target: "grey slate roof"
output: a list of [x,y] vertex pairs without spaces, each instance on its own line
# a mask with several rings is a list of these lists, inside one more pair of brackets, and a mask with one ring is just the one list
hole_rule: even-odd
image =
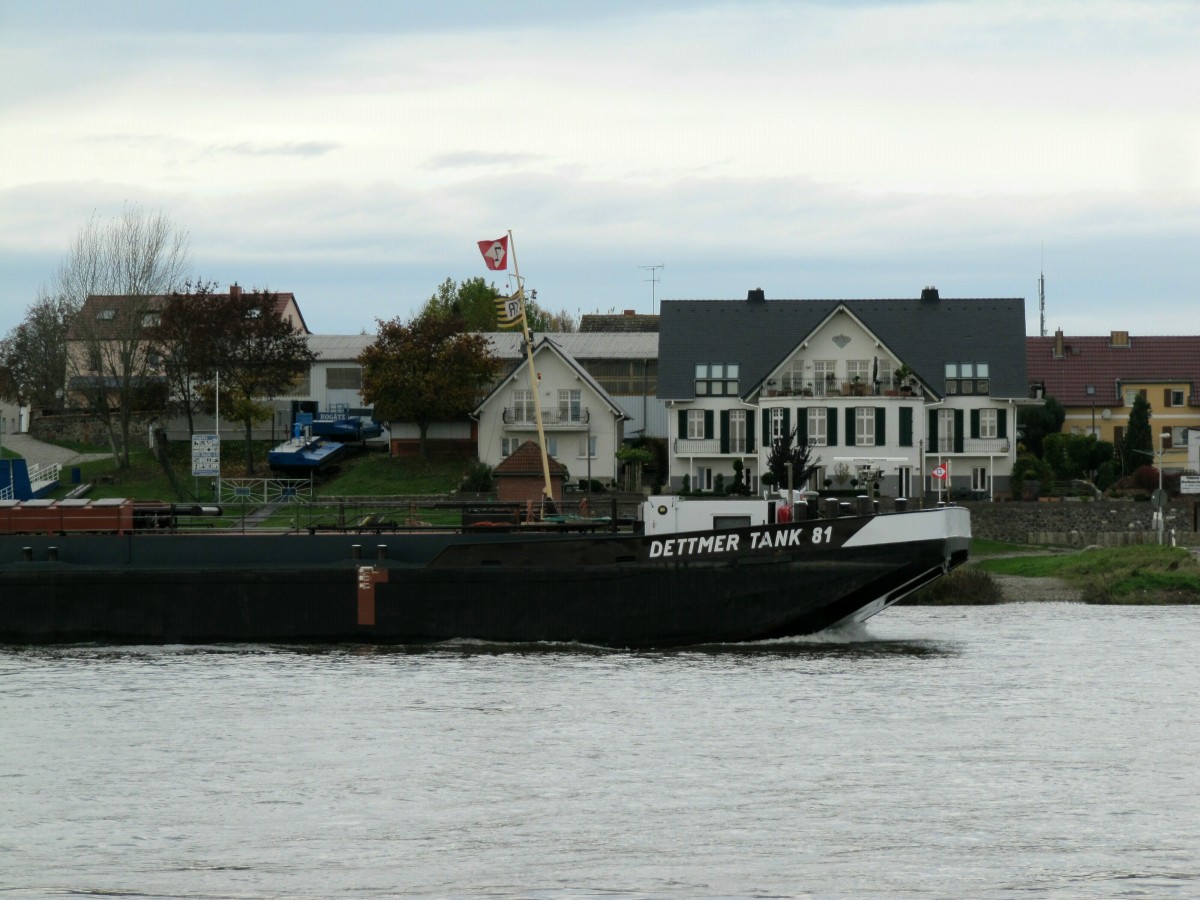
[[944,298],[936,300],[909,299],[805,300],[662,300],[659,340],[658,397],[665,400],[694,400],[694,365],[702,363],[738,363],[740,393],[745,398],[760,387],[767,374],[787,358],[829,315],[843,305],[924,382],[937,393],[943,388],[945,362],[989,362],[992,397],[1027,397],[1025,322],[1025,306],[1023,298],[969,299]]

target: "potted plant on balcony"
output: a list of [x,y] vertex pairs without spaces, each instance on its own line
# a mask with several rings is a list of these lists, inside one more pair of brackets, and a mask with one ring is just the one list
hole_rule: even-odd
[[833,372],[826,372],[825,377],[825,391],[827,395],[830,394],[836,393],[836,380]]
[[861,396],[865,395],[866,385],[863,383],[859,374],[854,374],[850,389],[851,396]]
[[901,394],[912,395],[912,384],[915,374],[908,364],[903,364],[894,372],[894,382],[898,388]]

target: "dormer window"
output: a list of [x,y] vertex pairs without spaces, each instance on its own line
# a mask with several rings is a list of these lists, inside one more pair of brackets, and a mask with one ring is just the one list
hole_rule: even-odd
[[946,395],[959,394],[990,394],[989,364],[985,362],[959,362],[945,364],[945,391]]
[[98,321],[111,321],[115,319],[116,314],[116,310],[112,308],[107,308],[99,311],[96,317]]
[[160,314],[157,312],[148,312],[143,314],[142,319],[142,327],[153,327],[160,324]]
[[698,364],[695,368],[695,393],[696,397],[705,396],[737,396],[739,368],[738,364]]

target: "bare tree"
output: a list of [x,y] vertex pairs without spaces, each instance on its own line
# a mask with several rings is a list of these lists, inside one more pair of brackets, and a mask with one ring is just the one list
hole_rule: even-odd
[[157,326],[163,297],[183,282],[190,264],[189,237],[162,212],[150,213],[137,206],[126,206],[121,215],[107,222],[94,215],[79,231],[57,273],[53,292],[77,310],[69,336],[68,370],[70,394],[94,414],[106,430],[117,466],[124,468],[129,464],[131,422],[136,412],[160,412],[165,404],[159,357],[153,348],[153,329]]

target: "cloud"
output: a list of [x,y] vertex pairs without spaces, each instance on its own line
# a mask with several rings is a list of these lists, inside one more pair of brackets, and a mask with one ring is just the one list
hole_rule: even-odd
[[461,169],[500,166],[508,167],[529,165],[545,160],[541,155],[530,153],[504,153],[466,150],[459,152],[440,154],[429,159],[424,167],[430,169]]
[[337,143],[312,141],[300,142],[288,142],[276,144],[266,144],[243,141],[235,144],[213,145],[206,149],[210,152],[240,156],[286,156],[317,157],[336,151],[341,146]]

